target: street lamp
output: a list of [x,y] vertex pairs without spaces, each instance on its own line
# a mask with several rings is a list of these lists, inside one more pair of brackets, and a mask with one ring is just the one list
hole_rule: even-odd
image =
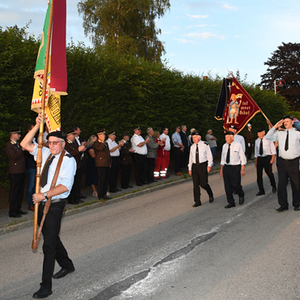
[[286,83],[283,79],[282,79],[278,79],[280,80],[274,80],[274,90],[276,95],[277,90],[277,86],[281,87],[287,84]]

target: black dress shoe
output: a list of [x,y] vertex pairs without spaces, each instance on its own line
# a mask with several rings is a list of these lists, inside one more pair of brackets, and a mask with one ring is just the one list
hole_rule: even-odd
[[283,207],[281,206],[277,209],[275,210],[278,212],[282,212],[289,209],[287,208],[289,207]]
[[202,205],[201,202],[200,203],[196,203],[192,206],[194,207],[197,207]]
[[224,207],[224,208],[228,209],[236,206],[234,205],[236,204],[230,204],[229,202],[229,204]]
[[77,198],[78,203],[84,203],[84,200],[78,199]]
[[63,268],[55,274],[53,276],[54,279],[59,279],[65,277],[66,275],[75,271],[75,270],[74,266],[72,269],[67,269]]
[[19,209],[19,210],[16,211],[18,214],[23,215],[27,214],[27,212],[25,212]]
[[74,205],[79,204],[79,201],[75,200],[71,201],[68,201],[69,204],[73,204]]
[[127,186],[125,187],[126,186],[121,186],[122,189],[127,189],[128,187]]
[[103,196],[104,201],[105,200],[109,200],[113,198],[110,197],[105,195],[106,196]]
[[255,195],[258,196],[265,195],[265,192],[264,191],[260,191]]
[[81,194],[80,193],[79,198],[84,199],[88,198],[87,197]]
[[127,188],[133,188],[133,186],[129,185],[128,184]]
[[244,202],[244,196],[240,197],[239,198],[239,203],[241,206]]
[[209,203],[212,203],[214,201],[214,197],[212,196],[210,197],[209,198]]
[[21,216],[19,213],[13,212],[9,214],[9,217],[16,218],[20,218]]
[[143,184],[141,183],[137,183],[137,186],[143,186]]
[[295,206],[294,209],[294,211],[300,211],[300,206]]
[[33,298],[39,299],[46,298],[52,294],[52,291],[42,286],[41,286],[39,290],[33,294]]
[[275,193],[276,193],[277,189],[276,186],[274,187],[272,187],[272,192]]

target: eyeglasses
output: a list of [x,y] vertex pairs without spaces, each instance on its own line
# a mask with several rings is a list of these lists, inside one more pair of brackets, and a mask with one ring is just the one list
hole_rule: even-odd
[[64,141],[48,141],[48,145],[54,144],[53,145],[55,146],[59,144],[57,143],[61,143]]

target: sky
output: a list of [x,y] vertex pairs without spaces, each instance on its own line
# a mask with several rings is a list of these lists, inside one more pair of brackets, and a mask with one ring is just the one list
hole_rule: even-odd
[[[170,69],[175,69],[185,73],[201,76],[209,75],[214,76],[227,77],[229,70],[235,74],[239,70],[242,79],[251,84],[260,84],[261,75],[265,73],[267,68],[264,64],[272,55],[282,43],[300,43],[300,0],[294,0],[259,0],[201,1],[170,0],[171,7],[164,16],[156,21],[157,27],[161,29],[162,33],[159,38],[164,44],[166,53],[162,58]],[[31,20],[28,32],[37,36],[41,34],[47,6],[47,0],[0,0],[0,26],[4,29],[8,26],[17,25],[22,28]],[[90,37],[85,37],[82,22],[82,18],[78,13],[77,6],[78,0],[67,0],[67,43],[72,40],[76,43],[80,41],[91,47]]]

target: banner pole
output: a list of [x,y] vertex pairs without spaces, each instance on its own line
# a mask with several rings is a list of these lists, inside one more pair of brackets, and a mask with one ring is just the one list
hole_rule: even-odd
[[[44,69],[43,80],[43,87],[41,107],[41,112],[43,119],[45,112],[45,101],[47,86],[47,78],[49,61],[49,57],[51,37],[52,26],[53,12],[53,0],[51,0],[50,5],[50,15],[48,27],[48,33],[46,49]],[[44,126],[44,122],[41,122],[39,130],[38,145],[38,151],[36,163],[37,167],[36,182],[36,187],[35,192],[40,193],[41,170],[42,158],[43,136]],[[37,249],[37,243],[38,245],[37,236],[38,213],[39,202],[35,204],[34,219],[33,233],[32,248],[33,250]],[[49,99],[49,94],[48,97]]]

